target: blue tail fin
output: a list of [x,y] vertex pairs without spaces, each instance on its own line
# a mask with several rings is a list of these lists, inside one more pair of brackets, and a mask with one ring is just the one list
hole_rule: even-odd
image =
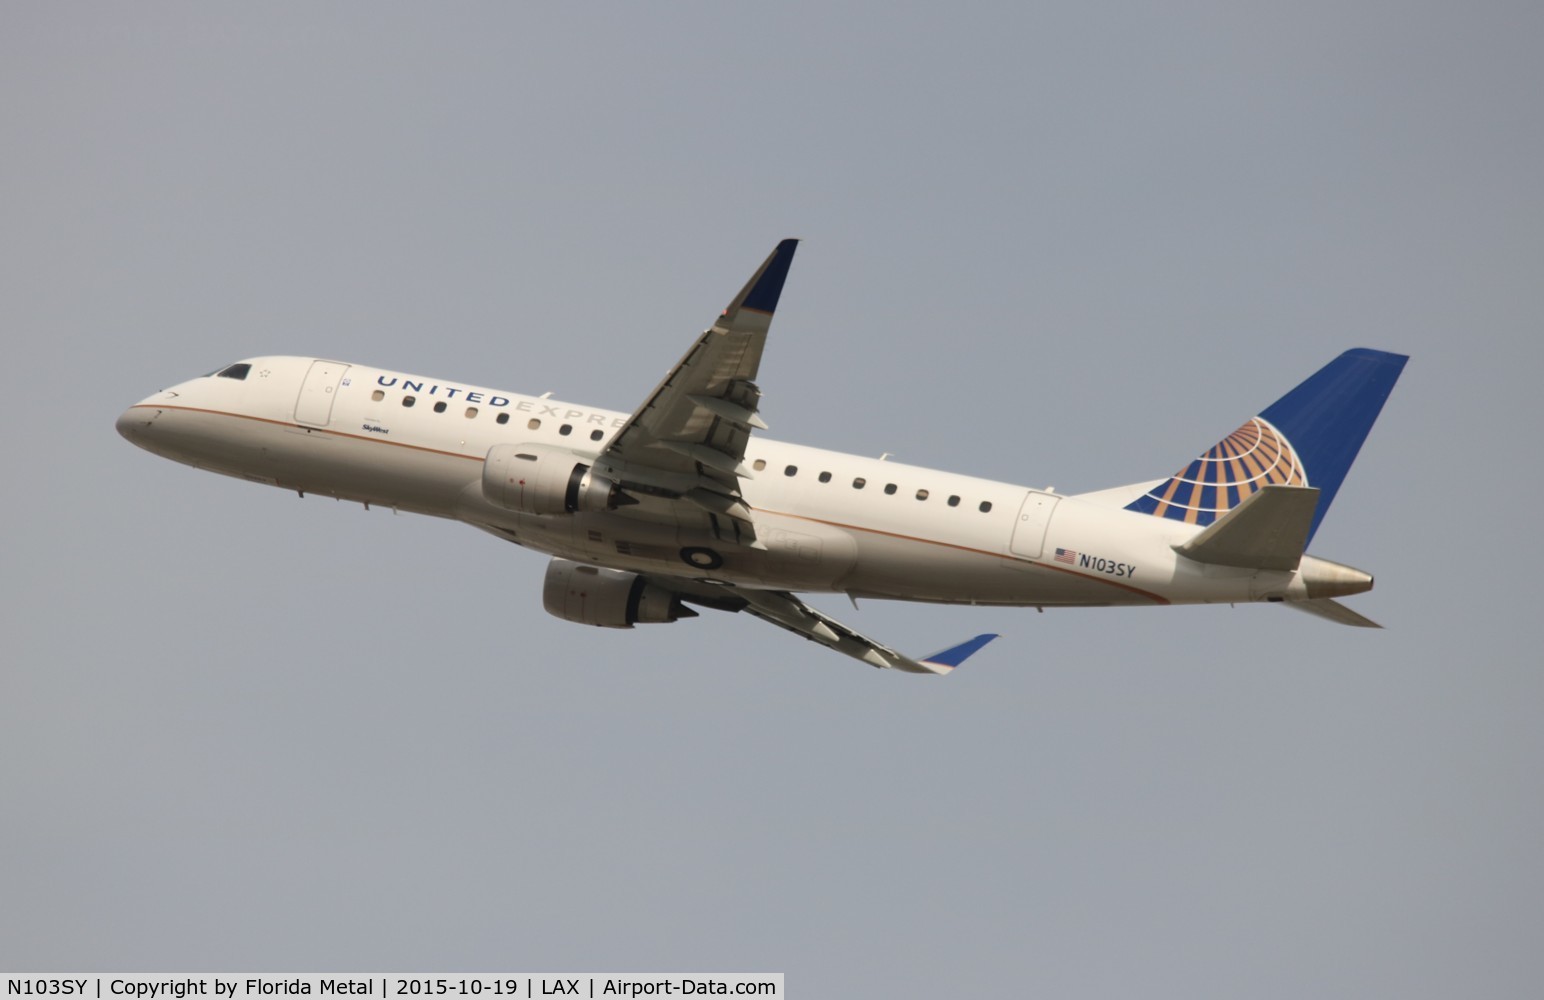
[[1126,509],[1205,526],[1266,484],[1316,487],[1321,493],[1308,536],[1311,540],[1408,359],[1403,355],[1367,349],[1354,349],[1344,353],[1166,481],[1128,505]]

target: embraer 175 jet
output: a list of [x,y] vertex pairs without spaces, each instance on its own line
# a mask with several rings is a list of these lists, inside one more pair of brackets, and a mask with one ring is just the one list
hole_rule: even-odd
[[858,632],[805,603],[797,591],[939,603],[1034,607],[1281,602],[1351,626],[1375,624],[1333,599],[1371,589],[1370,574],[1304,553],[1405,364],[1405,356],[1366,349],[1349,350],[1168,478],[1080,495],[1068,495],[770,440],[763,433],[757,376],[765,341],[798,241],[779,244],[717,320],[631,414],[323,359],[273,356],[248,359],[150,396],[122,413],[116,427],[132,444],[187,465],[282,488],[458,520],[551,556],[543,591],[546,610],[571,622],[617,628],[696,617],[695,607],[744,612],[877,667],[944,675],[997,636],[984,634],[929,656],[912,658]]

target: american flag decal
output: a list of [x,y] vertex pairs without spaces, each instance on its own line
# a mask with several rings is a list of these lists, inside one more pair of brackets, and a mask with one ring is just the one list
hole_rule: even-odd
[[1055,549],[1054,561],[1071,565],[1075,565],[1077,560],[1077,554],[1075,551],[1062,548]]

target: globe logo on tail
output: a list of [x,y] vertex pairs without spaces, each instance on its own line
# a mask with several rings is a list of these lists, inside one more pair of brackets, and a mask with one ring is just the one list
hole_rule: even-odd
[[1202,526],[1207,526],[1264,485],[1308,486],[1308,480],[1302,463],[1289,441],[1272,425],[1260,417],[1254,417],[1169,479],[1128,505],[1126,509]]

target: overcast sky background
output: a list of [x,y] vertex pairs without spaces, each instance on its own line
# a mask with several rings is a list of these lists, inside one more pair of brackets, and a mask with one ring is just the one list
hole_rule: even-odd
[[[1544,982],[1544,675],[1538,654],[1540,341],[1544,280],[1544,14],[1537,3],[836,4],[0,4],[0,303],[8,419],[0,598],[0,969],[8,971],[782,970],[797,997],[965,995],[991,986],[1062,997],[1516,997]],[[994,611],[816,600],[858,628],[917,654],[986,630],[1005,636],[946,680],[874,671],[740,616],[618,632],[576,627],[542,612],[543,558],[456,524],[287,494],[154,459],[114,434],[117,413],[154,390],[252,354],[320,355],[630,411],[782,236],[802,237],[759,380],[774,437],[1073,492],[1168,475],[1348,346],[1401,350],[1413,358],[1315,541],[1314,553],[1374,571],[1378,589],[1348,602],[1388,628],[1355,631],[1275,607]]]

